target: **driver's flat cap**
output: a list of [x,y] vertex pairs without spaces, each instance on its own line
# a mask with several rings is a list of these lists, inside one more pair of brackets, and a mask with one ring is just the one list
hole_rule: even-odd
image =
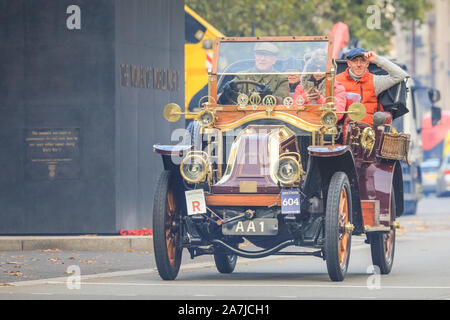
[[277,55],[279,50],[278,51],[278,47],[272,43],[268,42],[260,42],[254,45],[254,52],[262,52],[274,55]]
[[361,48],[352,48],[346,55],[346,59],[348,60],[352,60],[358,57],[363,56],[365,55],[363,54],[369,52],[365,49]]

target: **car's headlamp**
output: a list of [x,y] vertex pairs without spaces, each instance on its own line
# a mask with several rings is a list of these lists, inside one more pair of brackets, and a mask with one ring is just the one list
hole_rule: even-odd
[[299,181],[302,171],[301,166],[297,160],[293,157],[282,157],[280,158],[276,167],[276,177],[281,185],[292,185]]
[[209,127],[213,125],[215,117],[213,112],[209,110],[203,110],[197,115],[197,119],[202,127]]
[[180,165],[180,171],[182,176],[187,182],[192,183],[197,183],[205,181],[207,173],[207,163],[205,159],[201,155],[195,154],[188,154],[182,161]]
[[321,120],[322,125],[328,128],[335,126],[337,122],[337,116],[335,112],[331,111],[328,111],[323,113],[320,120]]

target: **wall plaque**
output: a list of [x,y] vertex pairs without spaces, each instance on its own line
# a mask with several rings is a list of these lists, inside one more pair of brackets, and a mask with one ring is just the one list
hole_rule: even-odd
[[80,128],[34,128],[25,130],[25,174],[27,179],[36,180],[40,180],[45,179],[49,180],[62,179],[78,179],[80,176],[80,157],[79,146]]

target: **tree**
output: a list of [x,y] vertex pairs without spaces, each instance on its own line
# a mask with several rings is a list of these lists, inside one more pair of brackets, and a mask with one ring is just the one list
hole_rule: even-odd
[[227,36],[313,35],[327,35],[335,23],[342,21],[349,26],[351,37],[360,39],[365,47],[383,53],[389,45],[391,37],[395,34],[393,22],[398,21],[405,25],[409,22],[414,21],[424,22],[426,13],[432,8],[431,0],[356,0],[352,1],[344,0],[219,0],[212,1],[203,0],[185,0],[186,4]]

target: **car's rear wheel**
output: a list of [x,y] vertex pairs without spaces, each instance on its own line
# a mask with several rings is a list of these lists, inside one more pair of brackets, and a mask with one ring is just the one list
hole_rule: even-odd
[[180,211],[176,201],[176,179],[170,171],[163,171],[156,186],[156,191],[154,200],[153,217],[153,232],[154,254],[158,271],[162,279],[167,280],[173,280],[177,277],[181,263],[182,255],[182,247],[180,247],[180,230],[179,225]]
[[214,259],[217,270],[221,273],[228,274],[233,272],[235,268],[237,260],[237,255],[233,254],[228,254],[220,252],[216,253],[214,253]]
[[[378,232],[369,234],[369,238],[371,249],[371,253],[373,265],[378,266],[381,274],[389,274],[391,271],[393,265],[395,248],[395,243],[396,235],[395,228],[391,228],[390,232]],[[396,193],[392,192],[391,197],[391,215],[396,216],[395,194]]]
[[343,172],[336,172],[332,177],[328,188],[325,223],[325,247],[324,245],[325,257],[329,276],[332,281],[342,281],[345,277],[348,267],[350,255],[351,243],[351,231],[348,227],[352,224],[352,201],[350,184],[347,175]]

